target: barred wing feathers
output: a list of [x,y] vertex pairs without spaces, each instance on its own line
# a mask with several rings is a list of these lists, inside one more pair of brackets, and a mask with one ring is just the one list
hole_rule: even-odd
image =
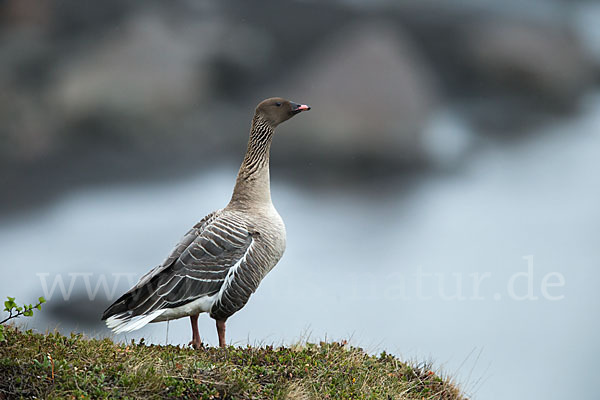
[[257,258],[252,248],[253,238],[242,222],[231,215],[224,215],[218,211],[207,216],[186,234],[165,262],[142,277],[138,283],[108,308],[101,319],[106,320],[107,326],[118,333],[137,329],[158,318],[167,311],[187,304],[207,296],[215,296],[215,303],[210,311],[222,316],[233,313],[241,308],[256,289],[261,277],[249,273]]

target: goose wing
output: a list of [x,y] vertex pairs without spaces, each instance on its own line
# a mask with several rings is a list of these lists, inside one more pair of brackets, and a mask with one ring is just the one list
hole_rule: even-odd
[[[142,277],[138,283],[108,308],[104,313],[102,319],[107,321],[107,325],[117,331],[127,331],[137,329],[156,318],[166,309],[179,307],[202,297],[218,294],[225,282],[229,285],[233,275],[228,272],[245,263],[253,241],[252,236],[244,224],[234,218],[215,212],[203,219],[186,234],[165,262]],[[257,288],[253,287],[252,292]]]

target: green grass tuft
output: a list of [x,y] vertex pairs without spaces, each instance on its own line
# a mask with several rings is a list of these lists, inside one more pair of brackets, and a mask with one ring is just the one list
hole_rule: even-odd
[[0,398],[97,399],[119,398],[128,399],[282,399],[294,400],[325,399],[427,399],[460,400],[465,399],[452,383],[436,375],[426,366],[411,366],[386,353],[376,356],[369,355],[361,349],[338,343],[305,344],[289,347],[229,347],[225,349],[207,347],[199,350],[170,346],[147,345],[142,342],[127,345],[115,343],[108,339],[88,339],[78,334],[67,336],[54,333],[44,335],[8,327],[5,331],[6,341],[0,344]]

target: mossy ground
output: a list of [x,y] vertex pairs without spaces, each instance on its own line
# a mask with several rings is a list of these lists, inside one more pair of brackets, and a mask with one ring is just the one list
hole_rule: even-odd
[[5,342],[0,343],[0,399],[26,398],[85,399],[119,398],[138,399],[170,398],[181,399],[442,399],[446,400],[463,399],[458,390],[452,383],[437,376],[426,366],[411,366],[386,353],[376,356],[369,355],[361,349],[338,343],[305,344],[289,347],[229,347],[224,349],[208,347],[198,350],[173,346],[147,345],[143,343],[119,344],[107,339],[87,339],[81,335],[39,334],[8,326]]

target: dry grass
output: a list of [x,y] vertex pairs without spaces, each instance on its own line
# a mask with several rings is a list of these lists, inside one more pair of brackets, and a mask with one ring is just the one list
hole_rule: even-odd
[[207,348],[196,350],[174,346],[147,345],[143,343],[117,344],[108,339],[87,339],[79,335],[63,336],[57,333],[44,335],[7,328],[6,341],[0,344],[0,398],[57,398],[86,399],[109,398],[148,399],[170,398],[181,399],[277,399],[298,400],[321,399],[428,399],[459,400],[464,399],[454,384],[439,377],[427,365],[411,366],[386,353],[376,356],[369,355],[361,349],[338,343],[328,343],[297,345],[291,348],[266,346],[258,348],[252,347]]

